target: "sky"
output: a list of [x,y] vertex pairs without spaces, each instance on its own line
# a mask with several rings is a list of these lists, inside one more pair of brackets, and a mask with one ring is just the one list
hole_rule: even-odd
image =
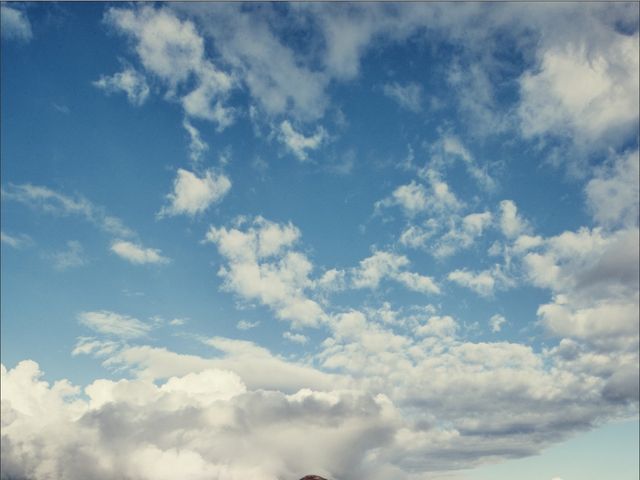
[[294,480],[312,472],[333,480],[589,480],[638,478],[639,252],[639,3],[22,3],[1,3],[1,236],[2,479]]

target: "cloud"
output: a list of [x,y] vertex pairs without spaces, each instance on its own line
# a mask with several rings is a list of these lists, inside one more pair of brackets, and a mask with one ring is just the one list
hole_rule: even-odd
[[327,76],[306,65],[305,59],[298,55],[288,42],[281,40],[278,35],[281,25],[274,25],[273,18],[269,13],[272,7],[268,6],[258,10],[242,8],[238,5],[229,4],[212,8],[202,5],[180,5],[180,9],[198,20],[204,33],[211,38],[225,64],[229,66],[246,87],[259,108],[269,116],[282,115],[291,115],[299,121],[315,121],[323,115],[328,103],[325,92],[329,80]]
[[80,242],[73,240],[67,242],[67,249],[65,250],[53,253],[47,256],[51,261],[55,269],[60,270],[66,270],[70,268],[76,268],[85,265],[87,261],[83,248]]
[[501,331],[503,325],[507,322],[506,318],[502,315],[498,314],[495,314],[490,318],[489,322],[491,329],[491,331],[495,333]]
[[280,139],[291,152],[297,157],[299,161],[303,162],[308,159],[307,150],[315,150],[319,148],[322,143],[326,141],[327,135],[325,131],[322,127],[319,127],[313,135],[308,137],[294,130],[290,122],[286,120],[280,124]]
[[501,214],[500,219],[500,227],[503,234],[508,238],[513,238],[526,233],[529,229],[528,222],[519,215],[516,204],[511,200],[504,200],[500,202],[500,210]]
[[[486,170],[480,167],[471,153],[462,143],[460,139],[454,135],[448,134],[441,139],[441,147],[445,156],[451,156],[462,160],[469,175],[484,189],[488,191],[493,191],[496,187],[496,183]],[[431,163],[441,161],[447,161],[434,158]]]
[[150,331],[151,326],[135,318],[104,310],[100,311],[92,311],[82,312],[77,316],[80,323],[99,333],[125,339],[130,339],[144,336]]
[[2,38],[9,40],[16,40],[26,42],[30,41],[32,38],[32,32],[31,25],[27,16],[26,13],[17,8],[13,8],[3,3],[0,8],[1,28]]
[[419,336],[453,337],[459,327],[457,322],[450,316],[432,316],[423,324],[416,327],[415,334]]
[[491,271],[485,270],[477,273],[462,269],[453,271],[448,274],[447,278],[451,281],[461,286],[471,289],[483,297],[487,297],[493,295],[496,281]]
[[422,111],[422,103],[423,91],[421,85],[413,82],[410,82],[404,85],[397,82],[394,82],[383,85],[383,93],[388,97],[394,100],[397,104],[403,108],[416,113]]
[[162,208],[158,214],[160,218],[167,216],[173,216],[182,214],[193,217],[205,211],[212,205],[222,200],[230,190],[231,186],[231,182],[229,178],[222,173],[218,174],[211,170],[204,171],[204,177],[199,177],[194,173],[180,168],[174,181],[173,192],[167,195],[170,204]]
[[186,129],[190,139],[189,151],[190,153],[190,158],[193,163],[197,163],[201,160],[203,155],[209,150],[208,144],[202,140],[199,130],[192,125],[186,118],[183,122],[183,127]]
[[169,259],[161,255],[161,250],[149,248],[145,248],[138,244],[127,241],[119,240],[111,244],[111,251],[115,253],[122,258],[134,264],[161,264],[168,263]]
[[[535,70],[525,72],[520,79],[521,101],[518,112],[520,118],[522,132],[525,136],[554,135],[566,136],[581,147],[596,146],[604,140],[620,142],[620,133],[628,133],[637,128],[638,117],[639,65],[638,34],[626,35],[618,32],[614,29],[603,31],[602,19],[592,21],[592,27],[600,38],[607,39],[595,48],[590,48],[581,38],[541,49],[539,53],[539,64]],[[580,88],[574,88],[579,79]]]
[[94,86],[104,91],[108,94],[121,91],[126,93],[128,100],[132,105],[139,106],[143,104],[148,97],[150,91],[144,76],[132,68],[128,68],[109,77],[103,75],[96,81],[92,82]]
[[452,255],[460,249],[465,249],[472,246],[476,238],[480,237],[486,229],[493,221],[493,216],[490,211],[476,213],[470,214],[460,219],[456,215],[450,218],[451,227],[447,233],[434,242],[433,251],[434,256],[440,258],[444,258]]
[[25,247],[33,242],[29,236],[25,234],[20,234],[16,236],[10,235],[4,232],[0,232],[0,241],[5,244],[13,248],[18,249]]
[[409,259],[405,256],[383,251],[376,251],[371,256],[360,261],[359,266],[353,269],[351,273],[352,278],[351,283],[354,288],[362,288],[377,289],[381,281],[386,278],[394,280],[400,283],[411,290],[426,294],[439,294],[440,290],[433,278],[412,272],[403,271],[409,264]]
[[375,209],[378,211],[382,208],[397,206],[401,207],[406,215],[411,217],[424,213],[429,213],[437,215],[443,215],[455,212],[461,208],[463,204],[450,189],[448,184],[442,179],[439,173],[434,170],[427,170],[422,173],[428,184],[428,187],[413,180],[408,184],[402,185],[396,188],[390,196],[375,203]]
[[292,342],[297,343],[301,345],[305,345],[309,340],[310,339],[306,336],[301,334],[297,334],[288,331],[283,333],[283,338],[284,338]]
[[[305,390],[289,395],[278,392],[248,390],[239,377],[228,371],[213,369],[172,378],[159,385],[139,380],[96,380],[84,389],[88,400],[76,398],[79,389],[64,380],[52,386],[39,379],[41,373],[35,362],[24,362],[10,370],[2,367],[5,448],[2,469],[2,475],[41,479],[49,477],[110,479],[120,476],[143,479],[168,479],[177,476],[191,480],[207,478],[274,480],[278,478],[300,478],[312,465],[324,475],[347,468],[349,463],[359,464],[370,449],[388,442],[393,414],[384,398],[346,392],[327,393]],[[183,424],[183,435],[175,436],[177,423]],[[33,446],[42,442],[48,445],[47,450],[39,450]]]
[[124,237],[128,237],[134,234],[119,218],[107,214],[104,208],[94,205],[84,197],[78,196],[73,198],[55,191],[47,187],[28,184],[15,185],[11,184],[6,188],[2,188],[2,197],[7,200],[17,201],[30,207],[39,209],[50,214],[62,216],[75,215],[83,218],[109,234]]
[[632,226],[638,224],[639,192],[638,179],[640,175],[639,166],[639,151],[635,150],[614,158],[610,165],[599,169],[591,180],[587,183],[585,190],[588,206],[595,220],[601,225],[606,227],[619,226]]
[[317,302],[308,297],[305,291],[311,289],[314,283],[309,276],[313,268],[312,264],[304,254],[292,249],[300,236],[299,230],[291,224],[278,224],[257,216],[243,230],[239,228],[211,227],[206,236],[206,240],[217,245],[220,254],[228,263],[219,270],[218,274],[224,281],[224,288],[237,294],[243,299],[250,301],[256,300],[274,310],[279,319],[290,321],[294,327],[315,326],[324,319],[325,313]]
[[[234,122],[233,110],[224,106],[224,102],[234,83],[233,78],[217,68],[205,55],[204,41],[193,22],[179,19],[170,9],[144,6],[136,9],[110,8],[105,15],[105,21],[119,32],[125,34],[135,42],[135,50],[145,70],[164,83],[167,88],[167,98],[177,98],[188,116],[214,122],[220,131]],[[189,91],[186,86],[191,78],[195,79],[195,87]]]
[[258,321],[252,322],[244,320],[240,320],[236,325],[236,328],[240,330],[248,330],[256,327],[261,323]]
[[543,325],[554,335],[578,339],[600,349],[611,351],[624,350],[637,347],[638,341],[638,266],[640,262],[638,227],[607,233],[598,228],[591,230],[584,227],[576,232],[568,231],[545,240],[544,247],[541,251],[527,253],[523,259],[524,271],[529,281],[536,286],[550,290],[553,294],[552,302],[539,306],[538,315]]

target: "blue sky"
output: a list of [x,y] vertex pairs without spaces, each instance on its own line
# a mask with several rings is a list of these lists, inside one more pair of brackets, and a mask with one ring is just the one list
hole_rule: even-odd
[[539,479],[638,478],[638,4],[624,4],[285,4],[116,4],[98,3],[27,4],[2,3],[1,161],[2,171],[2,332],[3,478],[233,478],[284,479],[315,473],[336,479],[450,479],[521,478],[522,469]]

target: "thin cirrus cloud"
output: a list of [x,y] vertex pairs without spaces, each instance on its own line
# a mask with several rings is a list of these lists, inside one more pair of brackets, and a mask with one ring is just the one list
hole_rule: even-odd
[[129,339],[145,336],[151,330],[151,326],[135,318],[109,311],[104,310],[100,311],[90,311],[78,313],[78,320],[83,325],[98,333],[107,335],[118,338]]

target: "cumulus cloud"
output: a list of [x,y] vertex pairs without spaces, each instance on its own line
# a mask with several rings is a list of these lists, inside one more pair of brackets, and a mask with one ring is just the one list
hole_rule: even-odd
[[[271,7],[265,6],[262,12],[252,9],[245,9],[233,4],[212,8],[202,5],[184,5],[177,6],[201,24],[203,33],[213,40],[223,61],[245,85],[260,111],[270,116],[288,114],[301,121],[311,121],[319,119],[329,104],[325,91],[329,78],[321,72],[316,71],[306,64],[305,59],[295,51],[289,43],[281,39],[279,33],[281,25],[274,24],[272,16],[264,13],[270,11]],[[289,25],[296,29],[295,22]]]
[[160,218],[167,216],[173,216],[182,214],[193,217],[204,212],[212,205],[222,200],[230,190],[231,186],[231,182],[229,178],[222,173],[218,174],[211,170],[207,170],[202,177],[190,171],[179,168],[174,183],[172,192],[166,196],[169,201],[169,205],[162,208],[158,214]]
[[472,272],[465,270],[456,270],[449,273],[447,277],[450,281],[454,282],[462,286],[470,289],[482,296],[490,296],[493,294],[495,285],[495,280],[490,271],[486,270],[478,273]]
[[422,111],[423,93],[422,86],[414,82],[410,82],[404,85],[397,82],[394,82],[383,85],[383,93],[388,97],[394,100],[400,106],[403,108],[416,113]]
[[407,257],[390,252],[380,251],[376,251],[371,256],[360,261],[359,266],[353,269],[352,274],[352,286],[355,288],[365,288],[376,289],[384,278],[388,278],[397,281],[409,289],[415,291],[427,294],[439,294],[440,290],[433,278],[404,270],[410,263]]
[[161,255],[161,251],[157,249],[145,248],[138,244],[122,240],[113,242],[110,249],[113,252],[122,258],[134,264],[163,264],[169,262],[169,259]]
[[111,76],[101,76],[98,80],[93,82],[94,86],[104,91],[108,94],[121,91],[127,95],[128,100],[132,105],[139,106],[143,104],[148,97],[150,90],[145,78],[141,73],[130,67]]
[[150,331],[151,326],[135,318],[104,310],[100,311],[94,311],[82,312],[77,316],[80,323],[99,333],[127,339],[145,336]]
[[439,258],[444,258],[450,256],[460,249],[465,249],[471,247],[476,239],[481,236],[488,226],[492,224],[493,220],[493,216],[490,211],[470,214],[460,219],[456,216],[450,218],[451,227],[447,233],[442,236],[434,243],[433,254]]
[[219,253],[229,263],[217,272],[224,281],[224,288],[237,294],[248,301],[258,301],[274,310],[278,318],[289,321],[295,326],[316,326],[326,314],[317,302],[308,297],[304,291],[313,287],[313,282],[310,277],[313,266],[306,256],[293,248],[300,235],[299,230],[291,224],[278,224],[257,216],[243,231],[239,228],[210,227],[206,240],[217,245]]
[[422,175],[426,180],[429,186],[426,186],[413,180],[408,184],[402,185],[396,188],[389,197],[375,203],[376,210],[393,206],[397,206],[401,207],[405,214],[410,217],[425,213],[429,213],[439,215],[443,215],[458,211],[463,205],[437,171],[429,169],[424,171]]
[[600,348],[617,349],[636,348],[638,341],[638,295],[639,235],[637,227],[608,234],[599,229],[582,228],[576,232],[568,231],[545,240],[543,251],[526,253],[523,260],[526,275],[533,284],[550,290],[554,294],[553,301],[539,307],[538,314],[544,326],[556,335],[579,339]]
[[529,228],[527,221],[520,216],[516,205],[512,200],[504,200],[500,202],[500,227],[503,234],[508,238],[513,238],[527,232]]
[[[540,63],[536,71],[526,71],[520,79],[522,100],[519,109],[522,131],[525,136],[551,134],[568,136],[579,144],[596,144],[606,138],[619,142],[618,131],[628,132],[637,126],[638,119],[639,59],[638,34],[626,35],[612,29],[606,33],[607,43],[603,42],[598,49],[592,49],[580,40],[550,47],[540,52]],[[600,30],[603,26],[596,20],[591,27]],[[580,88],[574,88],[579,78]]]
[[415,331],[416,335],[421,336],[451,337],[455,335],[458,325],[456,321],[450,316],[432,316],[423,324],[416,327]]
[[[188,116],[214,122],[222,130],[234,121],[233,110],[223,104],[234,82],[232,77],[219,69],[206,57],[203,39],[193,22],[179,19],[174,13],[165,8],[146,7],[131,9],[119,8],[110,8],[105,15],[106,22],[119,32],[131,38],[135,43],[135,50],[143,67],[149,73],[164,83],[169,98],[177,98]],[[195,78],[195,88],[189,90],[185,86],[191,78]]]
[[289,121],[285,120],[280,124],[280,139],[289,150],[302,162],[307,160],[308,158],[307,150],[315,150],[319,148],[324,141],[325,143],[327,136],[326,131],[320,126],[313,135],[309,136],[304,135],[295,130]]
[[585,188],[587,199],[587,204],[592,213],[595,220],[604,227],[631,226],[638,224],[639,193],[640,189],[638,179],[640,175],[639,166],[640,162],[638,149],[616,157],[611,164],[603,167],[597,171],[595,176],[587,184]]
[[3,39],[27,42],[32,39],[32,31],[30,22],[25,12],[17,8],[10,7],[10,6],[4,3],[0,7],[1,28],[0,29]]

